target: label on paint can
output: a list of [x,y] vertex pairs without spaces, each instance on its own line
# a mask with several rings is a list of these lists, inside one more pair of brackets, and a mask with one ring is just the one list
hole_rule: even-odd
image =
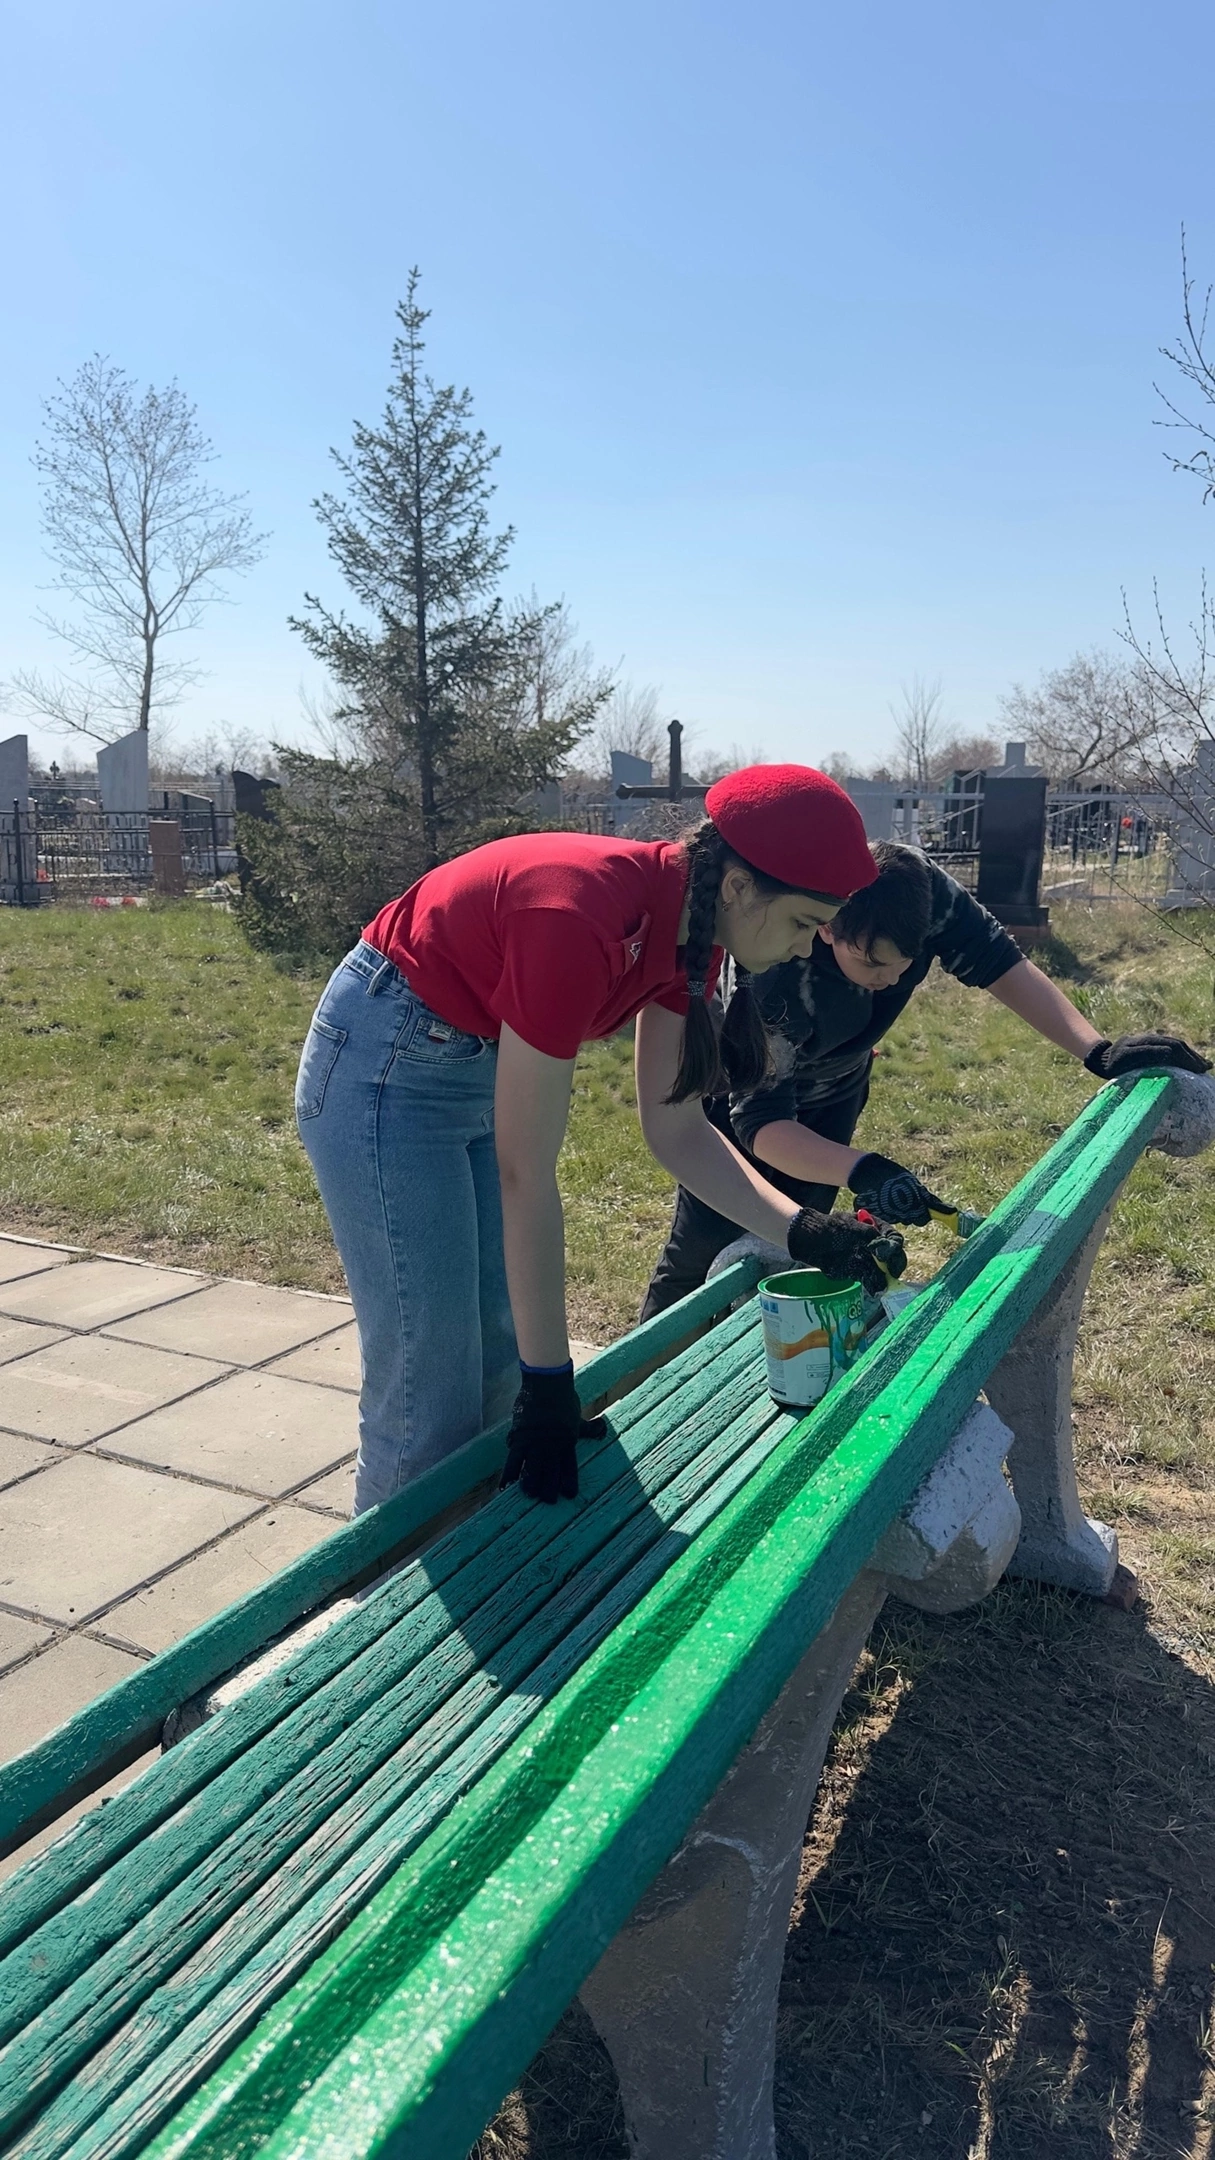
[[775,1401],[790,1408],[807,1409],[821,1400],[835,1379],[855,1362],[863,1339],[865,1299],[860,1283],[834,1279],[815,1270],[799,1269],[768,1277],[758,1285],[758,1294],[763,1327],[769,1390]]

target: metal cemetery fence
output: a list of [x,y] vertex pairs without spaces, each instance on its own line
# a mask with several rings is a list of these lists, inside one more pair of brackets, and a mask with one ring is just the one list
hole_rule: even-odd
[[[48,899],[107,897],[141,892],[154,882],[148,813],[106,812],[94,805],[62,800],[0,810],[0,901],[12,905],[35,905]],[[151,810],[151,820],[164,819],[179,827],[183,870],[187,882],[202,883],[221,877],[234,866],[232,817],[220,817],[206,798],[190,798],[185,806]]]
[[1050,792],[1047,799],[1047,829],[1042,881],[1043,898],[1048,901],[1138,898],[1149,901],[1162,899],[1168,889],[1178,823],[1177,805],[1163,794],[1100,790]]

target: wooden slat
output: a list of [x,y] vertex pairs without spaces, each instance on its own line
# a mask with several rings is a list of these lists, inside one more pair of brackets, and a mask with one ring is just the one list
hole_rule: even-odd
[[[0,1890],[0,1956],[28,1938],[39,1925],[196,1795],[211,1787],[229,1763],[249,1761],[256,1742],[403,1618],[427,1595],[443,1586],[484,1552],[495,1551],[505,1572],[519,1566],[559,1535],[568,1519],[568,1509],[538,1509],[509,1492],[498,1497],[429,1548],[424,1556],[226,1711],[172,1751],[109,1804],[80,1820],[62,1841],[41,1854]],[[655,1372],[621,1404],[612,1421],[622,1437],[681,1390],[696,1386],[703,1355],[695,1348]],[[725,1347],[750,1321],[745,1314],[723,1323],[719,1341]],[[591,1484],[596,1478],[594,1449],[581,1452]],[[502,1543],[505,1526],[512,1525],[509,1543]]]
[[[206,1989],[233,1963],[222,1934],[153,1998],[9,2149],[13,2160],[45,2160],[65,2152],[110,2160],[136,2152],[189,2088],[242,2037],[259,2012],[324,1948],[342,1923],[368,1896],[624,1615],[688,1541],[754,1472],[790,1418],[759,1400],[722,1440],[717,1457],[722,1461],[758,1426],[766,1426],[691,1503],[579,1623],[579,1604],[569,1595],[555,1602],[544,1637],[535,1635],[533,1650],[552,1637],[553,1647],[532,1671],[494,1671],[503,1683],[488,1716],[428,1779],[293,1918],[290,1874],[270,1891],[267,1910],[278,1933],[208,2000]],[[663,1513],[696,1488],[708,1465],[695,1463],[661,1497]],[[641,1542],[637,1523],[620,1535],[618,1561]]]
[[[721,1333],[743,1331],[734,1368],[721,1357],[687,1389],[684,1424],[663,1432],[672,1415],[666,1402],[642,1422],[661,1434],[626,1478],[616,1478],[598,1501],[568,1516],[560,1552],[544,1551],[530,1568],[512,1573],[490,1606],[447,1587],[432,1607],[431,1635],[417,1640],[418,1613],[382,1649],[408,1668],[393,1690],[383,1666],[365,1668],[355,1705],[347,1672],[317,1705],[338,1729],[326,1750],[310,1748],[307,1731],[295,1741],[304,1766],[221,1842],[211,1818],[222,1812],[224,1782],[259,1795],[265,1774],[260,1762],[244,1763],[205,1795],[206,1815],[194,1814],[196,1868],[158,1898],[157,1838],[141,1846],[92,1894],[31,1936],[7,1965],[9,2025],[21,2033],[4,2052],[1,2128],[10,2129],[170,1973],[159,2012],[141,2018],[138,2047],[128,2029],[119,2048],[129,2077],[290,1914],[403,1797],[557,1644],[567,1646],[573,1625],[635,1557],[659,1539],[669,1515],[764,1425],[789,1420],[767,1400],[754,1315],[742,1314]],[[409,1817],[409,1841],[415,1842],[509,1734],[504,1730],[489,1749],[475,1735],[458,1782],[433,1783]],[[375,1888],[361,1859],[346,1894],[345,1913]],[[287,1725],[277,1727],[260,1752],[285,1752]],[[529,1680],[524,1715],[532,1715],[543,1697]],[[180,1969],[194,1942],[203,1945],[188,1978]],[[182,1827],[174,1822],[167,1860],[175,1865]],[[94,2065],[86,2078],[90,2101],[100,2104]],[[376,1864],[378,1880],[393,1863],[390,1844]],[[278,1880],[259,1898],[253,1893],[278,1865]],[[357,1699],[371,1695],[371,1706],[356,1720]],[[533,1626],[519,1626],[539,1603],[543,1609]],[[728,1445],[717,1429],[733,1415]],[[511,1548],[500,1540],[497,1574]],[[50,2150],[40,2128],[33,2149]],[[623,1451],[602,1449],[599,1462]]]
[[[6,2039],[75,1973],[93,1966],[100,1951],[164,1896],[201,1856],[213,1862],[228,1831],[248,1832],[255,1812],[280,1803],[294,1773],[313,1809],[319,1797],[318,1759],[335,1738],[352,1761],[342,1777],[358,1784],[369,1766],[359,1761],[363,1718],[401,1730],[390,1691],[403,1681],[416,1692],[441,1698],[445,1656],[469,1671],[511,1634],[566,1576],[582,1567],[622,1520],[645,1505],[647,1491],[702,1444],[702,1425],[721,1414],[722,1400],[741,1409],[756,1394],[754,1316],[744,1310],[719,1330],[718,1360],[707,1369],[663,1368],[622,1407],[616,1421],[623,1439],[585,1452],[583,1504],[577,1509],[539,1510],[507,1492],[477,1519],[457,1531],[303,1652],[295,1680],[270,1691],[275,1723],[251,1746],[248,1717],[240,1734],[224,1733],[227,1715],[216,1721],[212,1746],[208,1728],[189,1744],[211,1761],[213,1774],[191,1802],[134,1844],[129,1820],[116,1834],[129,1846],[94,1893],[37,1923],[35,1900],[12,1897],[8,1929],[21,1928],[18,1945],[0,1964],[0,2039]],[[145,1818],[157,1782],[150,1777],[144,1795],[121,1796],[103,1815],[93,1840],[69,1839],[62,1859],[78,1844],[100,1845],[115,1807]],[[42,1891],[46,1914],[48,1866],[31,1871],[30,1893]],[[740,1337],[747,1377],[736,1381],[728,1367]],[[307,1686],[319,1670],[337,1685]],[[240,1868],[246,1884],[255,1856],[247,1855]]]
[[[466,2146],[716,1784],[891,1518],[932,1464],[976,1393],[1122,1180],[1158,1120],[1168,1081],[1142,1080],[1131,1090],[936,1328],[909,1355],[899,1378],[865,1409],[855,1402],[862,1368],[787,1436],[721,1512],[368,1907],[152,2146],[155,2157],[353,2160],[407,2148],[412,2160],[453,2160]],[[859,1413],[807,1478],[807,1461],[851,1398]]]
[[[155,1742],[168,1712],[245,1660],[308,1612],[343,1591],[358,1587],[407,1550],[437,1517],[502,1466],[506,1426],[504,1422],[470,1442],[382,1506],[356,1519],[99,1697],[32,1748],[0,1767],[0,1857]],[[639,1370],[753,1288],[760,1270],[746,1260],[589,1360],[578,1375],[587,1402],[610,1399]]]

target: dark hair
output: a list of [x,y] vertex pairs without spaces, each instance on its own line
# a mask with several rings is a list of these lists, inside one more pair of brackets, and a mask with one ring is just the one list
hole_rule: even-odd
[[723,875],[731,866],[743,867],[766,902],[790,893],[833,903],[838,897],[787,884],[759,870],[728,846],[712,821],[707,819],[684,842],[689,859],[688,922],[685,958],[689,998],[677,1074],[668,1103],[723,1094],[731,1087],[743,1092],[759,1086],[768,1072],[768,1050],[762,1020],[744,977],[739,980],[729,1004],[719,1038],[706,997],[718,903]]
[[876,941],[886,938],[904,958],[915,959],[919,953],[929,932],[932,906],[931,874],[927,862],[917,850],[891,842],[879,840],[870,846],[879,874],[875,881],[851,895],[832,922],[832,936],[864,950],[866,957],[872,959]]

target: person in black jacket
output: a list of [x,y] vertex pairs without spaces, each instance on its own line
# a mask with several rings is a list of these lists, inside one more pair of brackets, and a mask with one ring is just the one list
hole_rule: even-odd
[[[1049,1041],[1073,1054],[1101,1081],[1153,1065],[1205,1072],[1210,1064],[1180,1038],[1154,1033],[1106,1040],[1051,980],[1026,959],[1004,927],[961,886],[914,848],[879,841],[872,849],[880,875],[819,929],[809,959],[790,961],[748,981],[738,995],[754,997],[764,1021],[770,1072],[759,1088],[705,1105],[711,1120],[746,1153],[771,1183],[807,1207],[829,1211],[840,1186],[848,1186],[856,1203],[884,1222],[925,1225],[932,1209],[950,1210],[910,1169],[886,1156],[851,1147],[852,1134],[868,1098],[874,1046],[892,1025],[935,962],[968,986],[986,990]],[[745,1232],[680,1187],[668,1241],[654,1272],[640,1316],[646,1320],[701,1285],[715,1256]],[[728,1062],[729,1025],[722,1046]]]

